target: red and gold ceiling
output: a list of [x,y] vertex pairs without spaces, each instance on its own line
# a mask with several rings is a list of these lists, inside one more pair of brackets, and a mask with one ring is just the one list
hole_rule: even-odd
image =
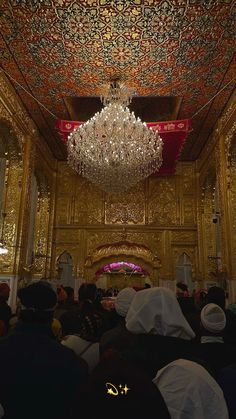
[[[236,2],[232,0],[102,0],[5,0],[0,6],[0,56],[2,68],[60,119],[74,119],[67,104],[68,99],[80,96],[97,96],[101,84],[108,82],[113,75],[121,76],[127,86],[134,87],[139,97],[156,96],[161,107],[160,96],[182,98],[178,103],[174,117],[169,119],[189,119],[226,84],[235,77],[236,71],[235,40],[236,26]],[[222,112],[235,86],[231,83],[192,120],[193,130],[186,142],[181,158],[186,160],[197,158],[217,119]],[[18,85],[13,83],[23,102],[56,156],[61,159],[65,158],[65,149],[55,128],[55,119],[35,101]],[[80,109],[76,107],[77,119],[81,121]],[[161,110],[156,115],[155,121],[160,120]]]

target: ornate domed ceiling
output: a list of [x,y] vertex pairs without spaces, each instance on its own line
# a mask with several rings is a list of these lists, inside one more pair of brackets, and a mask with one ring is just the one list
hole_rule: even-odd
[[[1,66],[9,74],[58,118],[85,120],[91,116],[91,109],[96,108],[95,102],[101,85],[118,75],[127,86],[134,87],[137,93],[133,110],[144,109],[146,120],[161,120],[190,118],[224,86],[235,77],[236,71],[235,40],[236,26],[236,2],[231,0],[81,0],[4,0],[0,7],[0,29],[1,35],[0,48]],[[193,130],[189,136],[180,159],[189,160],[196,159],[232,93],[234,85],[231,83],[193,119]],[[11,79],[20,97],[57,158],[62,159],[66,156],[64,147],[56,131],[54,118],[19,86]],[[85,102],[80,100],[80,96],[93,96]]]

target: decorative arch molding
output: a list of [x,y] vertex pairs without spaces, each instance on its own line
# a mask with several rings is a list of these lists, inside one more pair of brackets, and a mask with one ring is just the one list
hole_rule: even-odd
[[192,267],[192,272],[193,278],[195,278],[196,270],[196,247],[195,246],[191,247],[177,247],[173,249],[173,273],[179,261],[180,257],[184,254],[188,257]]
[[56,264],[60,263],[73,265],[73,259],[70,253],[66,250],[61,253],[60,254],[57,258]]
[[68,286],[74,287],[73,270],[73,259],[71,255],[68,251],[64,250],[58,257],[56,262],[57,270],[57,281],[63,285]]
[[153,279],[154,272],[161,268],[161,263],[158,257],[147,247],[136,243],[131,243],[126,241],[124,242],[120,242],[103,245],[96,248],[91,255],[88,255],[85,261],[85,269],[90,279],[94,278],[96,271],[100,269],[105,265],[113,262],[117,262],[121,260],[121,258],[128,262],[135,263],[133,264],[139,265],[145,269],[150,275]]

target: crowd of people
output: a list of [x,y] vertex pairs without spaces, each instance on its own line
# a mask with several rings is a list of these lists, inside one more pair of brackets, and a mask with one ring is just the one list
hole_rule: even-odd
[[236,419],[236,401],[234,395],[236,379],[236,312],[234,303],[226,308],[224,289],[212,286],[200,300],[190,296],[184,284],[177,284],[177,293],[162,287],[147,287],[143,289],[125,288],[113,295],[114,303],[108,310],[103,303],[103,299],[108,296],[93,283],[82,283],[76,300],[73,288],[60,286],[56,292],[48,282],[41,280],[18,290],[19,311],[13,315],[7,303],[10,289],[5,282],[0,285],[0,418],[7,419],[74,419],[86,414],[86,418],[108,417],[139,418],[156,416],[161,419]]

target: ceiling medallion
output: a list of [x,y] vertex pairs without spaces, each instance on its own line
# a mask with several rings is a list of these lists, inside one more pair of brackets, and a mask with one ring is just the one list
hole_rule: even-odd
[[162,153],[163,143],[158,133],[150,128],[138,118],[127,107],[132,100],[133,90],[121,85],[117,80],[113,80],[108,88],[104,88],[101,99],[105,106],[102,111],[97,113],[89,120],[70,134],[67,145],[68,149],[68,163],[79,174],[83,176],[99,187],[107,193],[113,193],[125,191],[131,188],[141,180],[146,178],[153,173],[158,171],[162,163]]

